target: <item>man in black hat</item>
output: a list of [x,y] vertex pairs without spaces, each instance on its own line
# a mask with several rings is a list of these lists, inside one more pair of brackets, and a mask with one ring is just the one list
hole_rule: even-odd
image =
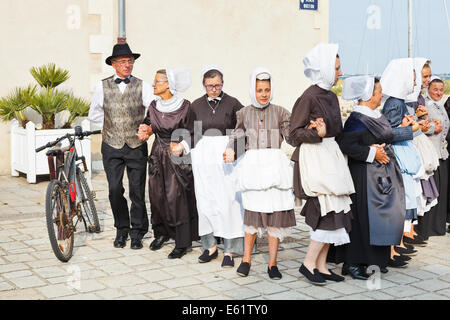
[[[127,43],[115,44],[111,56],[106,59],[106,64],[111,65],[115,70],[115,74],[99,82],[95,88],[89,113],[89,118],[92,124],[99,127],[103,127],[102,134],[102,144],[101,149],[104,169],[107,177],[109,189],[109,198],[114,218],[114,225],[116,229],[116,237],[113,247],[120,248],[126,247],[126,241],[129,235],[131,239],[131,249],[142,249],[142,238],[148,232],[149,224],[145,202],[146,169],[148,152],[147,145],[137,138],[136,133],[146,114],[146,110],[154,98],[151,86],[131,74],[135,60],[141,55],[132,52]],[[129,195],[131,202],[130,211],[124,195],[123,178],[125,167],[129,183]]]

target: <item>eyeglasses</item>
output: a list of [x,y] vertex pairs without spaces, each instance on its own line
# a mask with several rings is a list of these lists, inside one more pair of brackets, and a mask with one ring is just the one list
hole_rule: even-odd
[[118,64],[120,65],[124,65],[128,64],[133,65],[135,61],[133,60],[114,60],[113,62]]
[[218,84],[216,85],[205,85],[205,88],[210,91],[212,91],[214,88],[214,90],[218,90],[222,89],[223,85],[224,84]]
[[155,85],[160,82],[168,82],[168,80],[154,80],[153,83]]

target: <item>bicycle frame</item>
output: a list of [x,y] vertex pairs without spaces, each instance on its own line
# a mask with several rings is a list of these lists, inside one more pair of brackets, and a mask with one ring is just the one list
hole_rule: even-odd
[[[78,219],[71,227],[73,229],[68,232],[74,232],[79,221],[82,220],[81,211],[78,207],[77,199],[79,194],[81,194],[81,188],[76,177],[76,169],[79,164],[77,164],[77,160],[81,160],[85,170],[87,172],[87,167],[84,156],[78,156],[75,145],[75,139],[69,138],[69,146],[64,148],[50,150],[47,154],[51,179],[57,179],[66,185],[68,192],[66,196],[68,207],[68,212],[70,212],[70,218],[71,222],[76,215]],[[56,165],[54,164],[56,159]]]

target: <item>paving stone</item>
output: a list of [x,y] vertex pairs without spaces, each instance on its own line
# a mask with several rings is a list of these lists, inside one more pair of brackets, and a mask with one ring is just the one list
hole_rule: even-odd
[[196,286],[192,286],[180,288],[175,289],[183,295],[185,295],[189,296],[193,299],[207,298],[217,294],[219,293],[203,285],[194,285]]
[[101,278],[96,279],[102,283],[106,286],[112,288],[119,288],[127,286],[137,285],[140,284],[145,283],[145,280],[134,275],[120,275],[116,276],[109,276]]
[[409,285],[404,285],[400,286],[395,287],[382,290],[384,292],[392,296],[399,298],[401,298],[419,296],[426,293],[426,291],[419,289]]
[[20,270],[22,271],[18,271],[7,273],[2,274],[3,277],[7,279],[20,278],[20,277],[31,276],[32,274],[33,273],[29,270]]
[[110,300],[118,298],[122,296],[123,296],[123,294],[120,290],[116,289],[113,289],[109,288],[111,289],[100,290],[96,291],[96,295],[103,299]]
[[424,280],[417,282],[413,283],[412,285],[418,288],[429,291],[436,291],[444,289],[450,288],[450,283],[448,282],[437,279],[432,279],[430,280]]
[[72,295],[75,293],[74,289],[73,289],[66,285],[62,284],[58,284],[54,285],[51,285],[43,287],[36,289],[38,290],[47,298],[51,299],[56,298]]
[[259,282],[246,285],[246,287],[257,292],[259,292],[264,295],[268,295],[285,291],[287,291],[287,288],[283,286],[277,284],[270,281],[263,281]]
[[201,281],[194,278],[178,278],[174,279],[161,281],[159,283],[164,286],[171,289],[179,288],[183,287],[190,286],[201,283]]
[[286,292],[282,292],[269,295],[265,295],[264,298],[270,300],[312,300],[314,299],[310,297],[297,291],[284,291]]
[[327,288],[327,285],[323,286],[317,286],[313,285],[304,290],[296,290],[302,292],[306,295],[316,299],[332,299],[337,297],[342,296],[342,294]]
[[40,287],[46,285],[46,283],[41,279],[35,276],[24,276],[26,277],[13,278],[9,280],[10,282],[14,283],[14,285],[20,289],[30,288],[35,287]]

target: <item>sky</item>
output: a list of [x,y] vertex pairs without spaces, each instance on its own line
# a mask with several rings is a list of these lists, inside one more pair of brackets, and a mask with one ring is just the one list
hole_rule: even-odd
[[[354,74],[373,74],[380,75],[391,59],[404,57],[408,57],[408,0],[330,0],[330,21],[329,42],[339,43],[339,54],[341,58],[342,69],[345,75]],[[450,74],[450,32],[447,21],[443,0],[413,0],[413,56],[431,59],[433,74]],[[450,0],[446,0],[447,10],[450,10]]]

